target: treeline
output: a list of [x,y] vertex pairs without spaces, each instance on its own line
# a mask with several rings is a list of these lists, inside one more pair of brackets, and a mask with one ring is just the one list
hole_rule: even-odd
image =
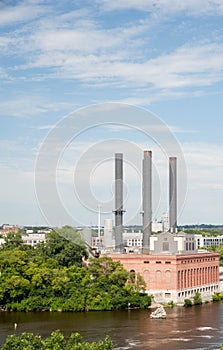
[[78,333],[72,333],[68,340],[66,339],[62,333],[57,330],[44,340],[41,336],[30,333],[23,333],[18,336],[14,334],[7,337],[5,344],[2,346],[1,350],[54,350],[113,350],[114,348],[112,342],[109,337],[106,337],[104,341],[100,340],[100,341],[91,343],[83,341],[81,335]]
[[223,245],[218,246],[214,245],[212,245],[207,248],[206,249],[211,252],[216,252],[220,254],[219,259],[219,264],[222,268],[223,264]]
[[140,275],[135,276],[127,272],[119,262],[114,262],[111,258],[105,257],[96,259],[90,258],[87,268],[82,266],[84,260],[88,255],[85,247],[78,233],[68,226],[60,230],[51,232],[47,237],[46,243],[41,243],[35,248],[22,244],[21,237],[17,234],[12,234],[8,236],[5,244],[0,247],[0,305],[2,309],[20,311],[39,311],[44,310],[59,311],[75,311],[106,310],[125,309],[129,307],[134,308],[134,307],[145,308],[151,304],[151,297],[142,292],[145,288],[145,283]]

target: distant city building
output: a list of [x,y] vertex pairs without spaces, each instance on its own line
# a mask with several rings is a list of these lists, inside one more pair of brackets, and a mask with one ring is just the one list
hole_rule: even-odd
[[223,244],[223,235],[221,236],[208,236],[210,237],[203,236],[200,234],[196,234],[194,235],[196,243],[196,244],[198,248],[207,248],[213,245],[215,246],[219,246]]
[[108,249],[110,249],[114,247],[115,243],[114,239],[113,224],[113,220],[111,219],[105,219],[104,222],[104,247]]
[[42,233],[46,234],[51,232],[52,230],[52,228],[46,227],[36,227],[24,226],[23,229],[24,230],[26,234]]
[[124,231],[123,234],[123,243],[125,250],[128,254],[129,251],[130,253],[137,252],[141,252],[141,249],[143,245],[143,234],[141,231],[137,232],[131,231],[133,232],[128,232]]
[[30,245],[34,247],[39,243],[46,242],[46,235],[50,233],[52,230],[51,228],[45,227],[31,227],[27,226],[29,227],[24,227],[25,232],[22,235],[22,239],[24,244]]
[[30,233],[28,234],[23,234],[22,236],[22,240],[24,244],[30,245],[34,247],[39,243],[47,241],[46,240],[46,233]]
[[162,232],[163,230],[163,226],[162,222],[161,222],[156,221],[152,222],[152,232],[157,232],[155,233],[159,232]]
[[101,237],[95,236],[97,237],[92,237],[91,242],[92,240],[92,247],[104,247],[104,236],[99,236]]
[[18,225],[3,224],[0,228],[0,234],[5,235],[7,235],[9,233],[18,233],[19,229]]
[[162,215],[161,221],[162,223],[162,232],[166,232],[169,231],[169,214],[166,212],[165,211]]

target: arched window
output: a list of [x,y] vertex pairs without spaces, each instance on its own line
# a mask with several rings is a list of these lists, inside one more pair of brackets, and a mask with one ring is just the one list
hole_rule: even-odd
[[162,278],[162,274],[160,270],[157,270],[156,273],[156,281],[159,282],[160,282]]
[[149,281],[149,270],[144,270],[143,275],[143,277],[146,283],[150,282]]
[[130,278],[130,281],[133,283],[135,283],[136,275],[135,270],[133,269],[131,269],[129,274]]
[[170,270],[166,270],[165,273],[166,282],[169,283],[171,282],[171,271]]

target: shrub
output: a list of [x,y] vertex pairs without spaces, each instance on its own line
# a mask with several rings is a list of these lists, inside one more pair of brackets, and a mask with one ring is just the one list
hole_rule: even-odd
[[171,302],[170,300],[167,304],[167,307],[172,307],[170,308],[174,307],[174,303],[172,299]]
[[66,340],[63,334],[58,330],[53,332],[52,332],[50,336],[44,340],[41,336],[30,333],[25,332],[18,336],[14,335],[8,336],[5,343],[0,350],[113,350],[114,348],[111,339],[107,336],[104,341],[101,340],[97,342],[89,343],[83,341],[79,333],[72,333],[68,340]]
[[201,295],[199,292],[196,292],[193,298],[194,302],[194,305],[201,305],[202,304],[202,300]]
[[213,294],[212,297],[213,302],[216,302],[221,300],[221,297],[219,292],[217,292]]
[[15,334],[8,336],[5,343],[2,347],[1,349],[4,350],[25,350],[23,349],[30,350],[36,350],[43,349],[43,343],[41,337],[33,334],[34,333],[22,333],[20,336],[16,336]]
[[187,307],[193,306],[192,305],[192,301],[189,299],[185,299],[184,302],[184,306]]

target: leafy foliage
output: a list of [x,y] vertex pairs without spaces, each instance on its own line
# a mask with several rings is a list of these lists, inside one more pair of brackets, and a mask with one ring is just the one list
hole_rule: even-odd
[[8,233],[4,238],[5,241],[4,246],[6,249],[10,249],[18,247],[22,245],[23,243],[21,236],[21,234],[20,233],[16,233],[10,232],[12,233]]
[[185,299],[184,302],[184,306],[187,307],[191,307],[192,305],[192,301],[189,299]]
[[19,336],[14,335],[8,336],[5,343],[0,350],[113,350],[114,348],[111,339],[107,336],[104,341],[95,342],[91,343],[83,341],[79,333],[72,333],[68,340],[66,340],[63,334],[59,330],[52,332],[48,338],[44,339],[40,336],[32,333],[23,333]]
[[210,250],[208,251],[212,251],[217,252],[220,254],[219,260],[220,262],[220,266],[223,266],[223,245],[218,246],[214,245],[212,245],[206,249]]
[[88,254],[79,233],[75,231],[72,227],[67,226],[53,231],[47,235],[47,240],[46,244],[40,244],[37,248],[42,256],[46,259],[51,258],[55,259],[60,265],[68,267],[73,265],[82,266],[82,259],[83,257],[87,258]]
[[201,305],[202,304],[202,300],[201,295],[199,292],[196,292],[193,298],[194,302],[194,305]]
[[223,292],[216,292],[212,295],[212,299],[214,303],[215,302],[223,300]]
[[41,244],[34,248],[23,245],[4,245],[0,250],[0,305],[9,310],[28,311],[50,310],[55,311],[59,310],[66,311],[103,310],[125,309],[129,307],[146,308],[151,304],[151,297],[143,293],[146,284],[140,275],[135,276],[134,280],[119,262],[115,262],[110,258],[106,257],[89,260],[88,269],[82,267],[82,259],[86,257],[87,253],[78,234],[72,228],[66,227],[62,229],[63,238],[58,232],[54,231],[50,233],[45,244]]

